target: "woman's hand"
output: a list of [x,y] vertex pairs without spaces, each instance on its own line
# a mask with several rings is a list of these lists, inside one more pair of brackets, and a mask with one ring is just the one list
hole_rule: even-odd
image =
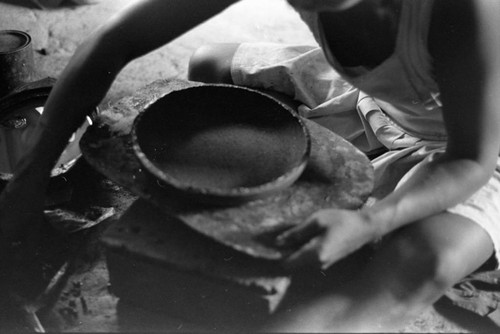
[[378,237],[377,230],[377,226],[368,220],[368,216],[359,211],[344,210],[338,209],[325,209],[316,212],[303,223],[284,232],[277,239],[277,245],[289,248],[297,248],[285,261],[285,265],[292,269],[307,266],[314,266],[326,269],[334,263],[355,251]]

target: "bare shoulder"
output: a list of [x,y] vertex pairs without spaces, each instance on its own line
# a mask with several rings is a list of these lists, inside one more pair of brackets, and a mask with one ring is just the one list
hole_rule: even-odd
[[429,34],[429,50],[432,55],[439,58],[444,53],[453,52],[457,52],[457,48],[461,48],[475,39],[477,26],[476,18],[473,12],[474,7],[473,0],[435,0],[434,3]]
[[429,34],[429,48],[431,55],[439,57],[447,55],[452,56],[458,52],[471,52],[478,51],[488,43],[493,43],[500,42],[499,38],[493,39],[498,32],[500,27],[500,1],[494,0],[435,0],[433,8],[431,23]]

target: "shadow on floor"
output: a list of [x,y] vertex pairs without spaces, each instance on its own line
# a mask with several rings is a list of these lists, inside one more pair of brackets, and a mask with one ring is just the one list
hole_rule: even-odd
[[[100,236],[107,227],[113,222],[113,217],[104,222],[91,228],[68,234],[53,227],[49,224],[44,224],[37,234],[37,240],[32,243],[33,247],[14,248],[10,246],[0,245],[0,332],[33,331],[34,326],[33,322],[36,317],[30,317],[30,314],[37,313],[41,320],[51,311],[71,276],[76,273],[89,271],[98,261],[102,260],[103,249],[100,243]],[[76,165],[68,172],[52,183],[53,191],[61,190],[62,194],[67,192],[63,189],[71,188],[71,198],[67,203],[59,205],[77,212],[84,212],[89,207],[97,203],[112,207],[116,207],[118,212],[122,211],[116,203],[115,194],[126,197],[127,201],[122,200],[124,207],[128,202],[128,198],[121,189],[111,192],[109,181],[90,168],[90,166],[81,158]],[[62,273],[60,277],[54,281],[55,276]]]
[[39,8],[39,7],[35,5],[32,1],[28,0],[0,0],[0,3],[4,3],[17,6],[31,8]]
[[[0,0],[0,3],[4,3],[17,6],[22,7],[37,9],[41,9],[43,8],[34,2],[30,0]],[[60,4],[56,6],[50,7],[52,6],[48,6],[42,9],[57,9],[59,7],[74,7],[79,5],[77,4],[76,4],[69,0],[65,0],[67,1],[64,1]]]
[[473,333],[498,333],[499,329],[498,324],[487,316],[481,316],[475,313],[459,307],[452,305],[450,301],[445,298],[441,298],[434,306],[436,311],[450,321],[455,323]]

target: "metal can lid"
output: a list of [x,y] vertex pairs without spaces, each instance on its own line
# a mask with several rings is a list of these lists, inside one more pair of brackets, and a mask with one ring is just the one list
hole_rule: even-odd
[[31,36],[23,31],[13,30],[2,30],[0,33],[0,54],[7,54],[19,51],[27,46],[31,43]]

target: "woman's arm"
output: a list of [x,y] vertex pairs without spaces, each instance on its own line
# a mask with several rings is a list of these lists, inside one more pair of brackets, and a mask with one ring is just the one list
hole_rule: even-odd
[[500,2],[485,0],[437,0],[430,38],[430,50],[434,61],[435,75],[441,94],[443,115],[448,135],[447,149],[444,155],[421,170],[403,186],[373,208],[365,211],[370,220],[384,222],[381,232],[385,233],[403,225],[439,212],[466,199],[486,183],[493,173],[500,150],[500,70]]
[[195,0],[142,0],[135,3],[113,18],[80,45],[57,81],[45,105],[44,112],[31,138],[31,148],[23,157],[17,167],[13,178],[0,197],[0,226],[3,236],[14,239],[23,238],[27,231],[35,225],[35,220],[40,220],[45,196],[45,190],[50,178],[49,174],[60,155],[65,148],[70,137],[83,122],[85,118],[102,100],[117,75],[127,63],[167,43],[221,11],[238,0],[199,1]]
[[46,104],[38,133],[47,127],[53,135],[58,135],[57,149],[50,148],[51,162],[58,158],[69,137],[83,121],[85,116],[98,105],[108,90],[117,75],[128,62],[166,44],[197,25],[221,11],[236,0],[199,1],[193,0],[145,0],[138,1],[118,15],[113,18],[79,47],[58,80]]
[[487,0],[437,0],[430,40],[436,79],[440,89],[443,106],[443,115],[449,138],[445,154],[416,171],[403,185],[373,206],[360,211],[324,210],[313,215],[308,222],[286,233],[281,239],[283,244],[307,243],[290,258],[290,265],[304,263],[306,259],[315,259],[323,265],[327,266],[365,244],[402,226],[436,214],[466,199],[486,183],[493,173],[500,149],[500,65],[500,2]]

